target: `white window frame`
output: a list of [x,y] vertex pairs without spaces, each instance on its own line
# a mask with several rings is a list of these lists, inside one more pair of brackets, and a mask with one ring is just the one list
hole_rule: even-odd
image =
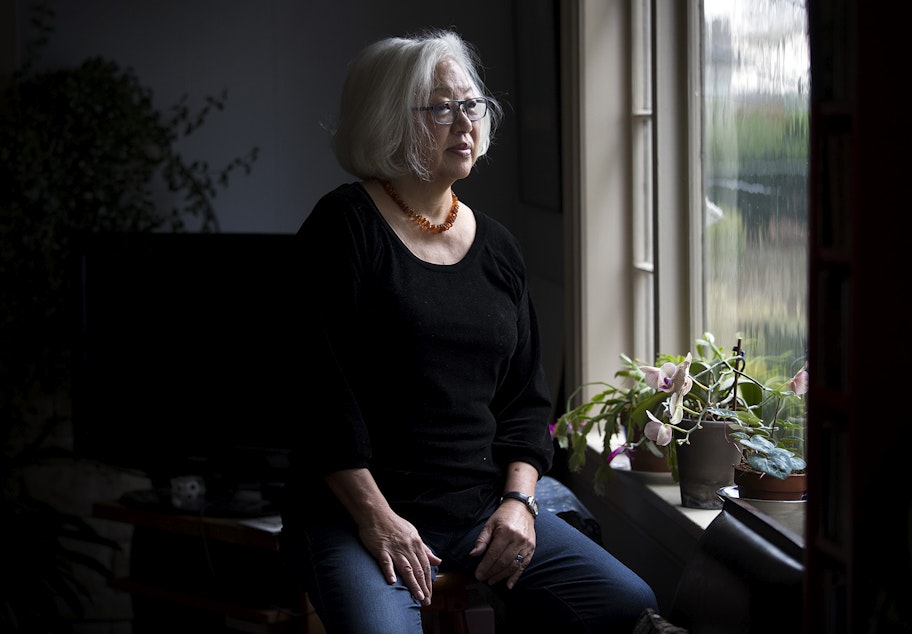
[[[566,385],[613,379],[621,353],[648,360],[658,350],[689,350],[703,317],[702,297],[702,193],[700,113],[700,57],[701,0],[570,0],[562,3],[563,41],[569,44],[564,53],[564,117],[566,295],[568,310]],[[651,45],[644,50],[642,36],[651,33]],[[649,118],[649,132],[636,124]],[[651,111],[643,101],[652,97]]]

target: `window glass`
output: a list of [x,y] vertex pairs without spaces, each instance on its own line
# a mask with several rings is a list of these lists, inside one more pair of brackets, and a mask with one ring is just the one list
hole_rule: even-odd
[[703,122],[705,239],[703,255],[706,329],[715,335],[717,344],[730,350],[741,337],[748,367],[762,379],[791,376],[803,365],[806,347],[807,308],[809,115],[809,53],[804,0],[703,0]]

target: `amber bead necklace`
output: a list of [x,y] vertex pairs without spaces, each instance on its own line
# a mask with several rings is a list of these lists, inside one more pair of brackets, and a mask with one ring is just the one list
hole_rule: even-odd
[[407,205],[393,188],[390,182],[386,181],[381,181],[382,186],[386,192],[406,215],[407,215],[420,227],[424,230],[434,234],[443,233],[452,227],[457,217],[459,206],[459,202],[455,193],[451,191],[452,199],[452,205],[447,218],[442,224],[432,224],[429,219],[421,215]]

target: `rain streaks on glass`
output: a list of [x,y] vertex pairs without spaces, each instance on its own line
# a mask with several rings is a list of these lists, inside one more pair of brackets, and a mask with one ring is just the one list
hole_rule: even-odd
[[749,359],[762,364],[761,374],[791,375],[804,360],[808,322],[807,300],[809,117],[810,68],[806,9],[803,0],[704,0],[703,121],[705,241],[704,266],[706,330],[713,332],[719,344],[729,348],[741,337]]

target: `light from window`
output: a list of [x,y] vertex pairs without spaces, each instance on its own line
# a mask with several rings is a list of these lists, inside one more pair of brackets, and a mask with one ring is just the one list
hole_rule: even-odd
[[759,378],[790,377],[804,363],[808,319],[807,310],[809,115],[809,51],[804,0],[703,0],[703,123],[705,236],[703,262],[705,328],[714,334],[719,345],[730,349],[741,337],[750,370],[761,374]]

